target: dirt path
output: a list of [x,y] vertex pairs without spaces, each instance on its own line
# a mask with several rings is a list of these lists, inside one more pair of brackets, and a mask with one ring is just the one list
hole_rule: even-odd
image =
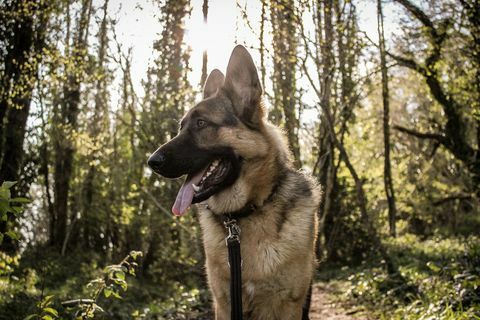
[[361,320],[368,319],[368,317],[364,315],[361,309],[350,308],[338,301],[339,299],[334,295],[338,295],[338,291],[332,285],[323,283],[318,283],[314,285],[310,310],[310,320]]

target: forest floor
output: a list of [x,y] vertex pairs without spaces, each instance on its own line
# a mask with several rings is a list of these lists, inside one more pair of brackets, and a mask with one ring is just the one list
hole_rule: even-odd
[[327,319],[332,320],[363,320],[370,319],[365,313],[363,309],[349,304],[341,300],[339,296],[341,293],[338,287],[335,284],[320,282],[313,285],[312,299],[310,309],[310,320],[323,320]]

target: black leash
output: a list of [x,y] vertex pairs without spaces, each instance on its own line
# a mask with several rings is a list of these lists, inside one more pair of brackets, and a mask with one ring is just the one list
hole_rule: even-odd
[[[221,215],[214,215],[217,217],[223,216],[223,223],[228,232],[228,234],[225,239],[228,250],[228,262],[230,269],[230,286],[231,308],[231,320],[243,320],[242,299],[242,273],[241,275],[242,263],[240,245],[240,234],[241,230],[236,219],[248,217],[258,209],[254,204],[248,204],[239,210]],[[269,196],[266,200],[267,203],[272,200],[279,186],[277,183],[273,188]],[[206,209],[211,211],[213,213],[207,204]]]
[[242,277],[241,275],[242,263],[240,247],[240,228],[235,220],[228,214],[225,218],[224,224],[228,231],[227,237],[225,238],[228,249],[228,259],[230,270],[230,277],[231,313],[231,320],[242,320],[243,315],[242,306]]

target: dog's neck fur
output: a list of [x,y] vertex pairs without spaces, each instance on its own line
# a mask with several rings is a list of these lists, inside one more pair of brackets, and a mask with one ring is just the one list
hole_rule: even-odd
[[[286,141],[280,130],[267,122],[260,129],[264,138],[264,143],[258,144],[258,148],[263,150],[261,157],[249,159],[245,159],[241,171],[240,176],[233,185],[207,200],[208,207],[216,214],[221,214],[238,211],[248,205],[253,205],[258,207],[262,206],[269,197],[273,190],[277,187],[279,178],[287,170],[292,167],[291,153],[287,152],[278,154],[272,150],[288,150],[288,148],[284,148]],[[251,143],[249,137],[238,136],[239,141],[247,143]],[[276,175],[265,174],[274,171]]]

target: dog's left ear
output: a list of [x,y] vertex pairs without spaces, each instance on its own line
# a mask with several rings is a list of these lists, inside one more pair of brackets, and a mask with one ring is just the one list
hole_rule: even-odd
[[237,116],[247,125],[255,128],[259,126],[262,121],[264,115],[264,111],[260,102],[262,90],[257,71],[252,58],[248,51],[242,45],[237,45],[234,49],[230,58],[227,68],[224,87],[232,101]]
[[206,99],[214,95],[217,91],[223,84],[225,78],[222,72],[217,69],[213,69],[215,70],[212,70],[205,83],[203,91],[203,99]]

